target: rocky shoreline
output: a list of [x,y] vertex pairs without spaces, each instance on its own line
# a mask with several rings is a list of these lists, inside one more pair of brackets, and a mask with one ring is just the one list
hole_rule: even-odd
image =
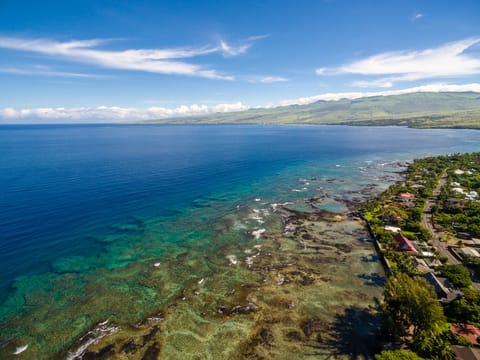
[[[374,332],[377,327],[370,311],[376,297],[382,296],[383,269],[377,257],[364,222],[356,213],[362,202],[380,193],[387,184],[399,181],[406,162],[364,162],[365,167],[334,165],[341,170],[337,179],[330,176],[296,178],[286,177],[270,198],[271,190],[259,189],[256,196],[248,196],[227,204],[222,194],[199,200],[188,213],[151,221],[119,225],[118,237],[108,237],[108,246],[118,248],[121,259],[128,260],[136,251],[145,254],[142,261],[128,262],[119,268],[93,270],[91,274],[72,273],[77,267],[78,261],[62,263],[55,291],[68,301],[58,314],[42,322],[51,325],[67,319],[48,334],[40,327],[31,329],[23,336],[13,337],[3,348],[16,360],[37,354],[39,359],[195,359],[199,358],[266,359],[349,357],[352,352],[360,352],[368,357],[376,351]],[[76,292],[80,299],[67,292],[68,283],[62,282],[75,277],[86,284]],[[48,291],[29,294],[40,305],[53,295]],[[354,169],[358,178],[349,177]],[[30,321],[39,312],[32,312]],[[39,311],[49,311],[46,305]],[[25,344],[29,347],[17,353]],[[310,173],[319,173],[313,167]]]
[[[277,206],[275,216],[282,220],[281,231],[267,231],[248,252],[248,259],[241,266],[243,272],[250,272],[250,281],[241,282],[233,286],[225,284],[223,279],[215,279],[215,273],[211,278],[192,281],[164,306],[142,322],[134,325],[99,325],[76,343],[68,352],[61,354],[59,358],[80,359],[109,359],[206,358],[259,359],[288,358],[287,354],[295,354],[295,358],[328,357],[333,354],[339,358],[348,358],[350,350],[372,355],[376,351],[375,338],[376,324],[369,308],[380,294],[383,281],[383,273],[371,243],[364,241],[369,235],[364,222],[354,213],[360,204],[355,197],[370,197],[377,186],[372,184],[365,187],[361,193],[345,194],[341,201],[350,210],[342,213],[331,212],[314,207],[321,203],[321,198],[306,199],[305,203],[312,205],[313,211],[298,210],[287,205]],[[188,318],[189,324],[200,323],[219,338],[215,340],[192,328],[175,329],[176,317],[181,322]],[[197,339],[197,346],[185,344],[176,331],[184,332],[184,338]],[[348,327],[350,334],[343,333]],[[210,286],[218,288],[206,290]]]

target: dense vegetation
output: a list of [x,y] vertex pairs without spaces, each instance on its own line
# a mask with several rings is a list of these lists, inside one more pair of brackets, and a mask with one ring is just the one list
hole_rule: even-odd
[[450,166],[446,170],[448,186],[443,186],[437,205],[434,209],[434,216],[435,222],[445,230],[453,234],[466,233],[474,237],[480,237],[480,202],[466,198],[458,189],[462,189],[465,193],[473,191],[480,193],[480,153],[455,155],[450,158],[451,162]]
[[353,100],[343,99],[336,101],[319,101],[305,105],[295,105],[271,108],[252,109],[247,111],[165,119],[147,121],[147,123],[173,123],[182,124],[188,123],[235,124],[333,124],[373,126],[393,125],[420,128],[480,128],[480,95],[476,93],[418,93],[398,95],[366,97]]
[[[442,185],[440,194],[432,208],[432,214],[437,233],[448,234],[449,240],[456,239],[459,248],[463,245],[461,240],[477,236],[477,228],[480,224],[480,201],[470,192],[480,190],[480,153],[469,154],[433,157],[416,160],[411,164],[405,174],[405,181],[401,184],[393,185],[379,196],[365,204],[362,214],[368,221],[381,249],[382,254],[390,266],[389,277],[385,285],[383,302],[379,304],[379,312],[383,318],[384,334],[394,339],[399,339],[413,351],[397,350],[383,352],[375,356],[377,360],[430,358],[431,359],[454,359],[455,355],[451,349],[452,344],[472,346],[468,340],[449,331],[449,324],[464,323],[480,326],[480,291],[472,289],[471,270],[480,270],[480,259],[467,256],[461,265],[447,264],[448,258],[437,257],[445,263],[441,266],[435,265],[434,269],[437,274],[447,278],[464,295],[440,304],[434,289],[423,277],[425,270],[421,270],[414,259],[423,257],[422,253],[411,254],[399,251],[395,236],[397,229],[401,229],[401,233],[416,242],[416,248],[436,252],[429,245],[432,236],[428,230],[421,225],[424,206],[431,199],[438,184]],[[454,190],[461,187],[462,191]]]

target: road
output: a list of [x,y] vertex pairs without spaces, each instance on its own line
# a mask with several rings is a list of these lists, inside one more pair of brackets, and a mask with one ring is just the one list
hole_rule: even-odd
[[[437,233],[433,225],[433,219],[431,211],[432,207],[436,204],[438,197],[442,188],[445,184],[447,180],[447,176],[445,173],[440,180],[437,186],[434,190],[431,197],[426,200],[423,210],[421,222],[421,225],[427,229],[428,229],[432,236],[433,246],[438,250],[440,255],[445,256],[448,258],[449,263],[456,264],[462,264],[446,247],[445,243],[441,242]],[[480,282],[476,282],[472,281],[472,285],[475,290],[480,290]]]
[[432,197],[428,198],[425,203],[422,214],[421,225],[427,229],[428,229],[432,236],[433,246],[438,250],[440,255],[447,257],[450,263],[455,264],[462,264],[459,260],[453,256],[444,243],[440,241],[439,237],[433,225],[433,219],[431,211],[432,207],[436,204],[438,197],[442,188],[445,184],[447,180],[447,176],[445,173],[441,178],[433,192]]

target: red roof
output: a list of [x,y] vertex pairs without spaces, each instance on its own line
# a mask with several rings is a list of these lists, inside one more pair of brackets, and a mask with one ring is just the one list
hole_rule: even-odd
[[417,254],[418,252],[413,245],[410,240],[400,233],[397,233],[394,238],[398,243],[397,250],[400,251],[410,253]]
[[407,192],[402,192],[397,195],[401,198],[412,199],[416,196],[414,194]]
[[480,329],[472,325],[468,324],[454,324],[456,325],[451,325],[450,330],[451,330],[453,334],[457,334],[462,336],[468,339],[471,343],[475,345],[479,345],[477,338],[480,337]]

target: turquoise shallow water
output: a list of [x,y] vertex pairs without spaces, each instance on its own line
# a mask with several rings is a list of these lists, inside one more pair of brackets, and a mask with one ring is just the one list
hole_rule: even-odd
[[18,346],[30,345],[21,355],[48,358],[74,341],[93,325],[106,319],[118,323],[135,323],[150,315],[173,298],[189,284],[228,270],[230,283],[258,280],[256,274],[228,266],[233,261],[245,263],[252,240],[251,231],[264,229],[273,231],[282,227],[272,210],[272,204],[288,201],[300,207],[306,197],[323,196],[322,208],[340,212],[345,208],[335,198],[352,197],[366,184],[377,184],[379,189],[398,178],[386,163],[429,155],[478,150],[480,132],[464,130],[418,130],[399,128],[375,128],[296,126],[59,126],[22,127],[0,127],[0,231],[0,282],[2,306],[0,312],[0,355],[9,358]]

